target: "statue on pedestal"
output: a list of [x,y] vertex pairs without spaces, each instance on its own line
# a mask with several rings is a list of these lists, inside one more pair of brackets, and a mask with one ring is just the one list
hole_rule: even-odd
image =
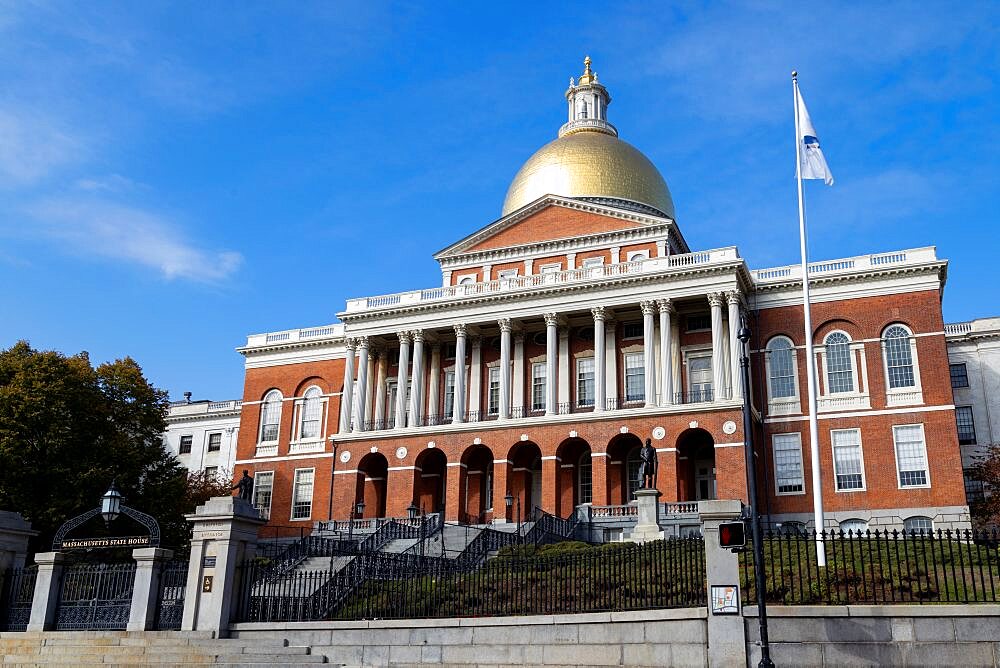
[[236,485],[231,488],[233,490],[239,490],[238,495],[239,498],[253,504],[253,494],[254,480],[249,474],[249,470],[244,470],[243,476]]
[[639,484],[639,489],[652,489],[656,487],[657,461],[656,449],[651,446],[651,439],[647,438],[644,445],[640,451]]

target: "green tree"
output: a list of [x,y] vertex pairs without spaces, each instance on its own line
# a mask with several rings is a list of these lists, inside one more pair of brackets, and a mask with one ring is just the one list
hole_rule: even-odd
[[[206,487],[200,479],[190,480],[187,473],[164,447],[162,436],[168,403],[167,393],[152,386],[134,360],[128,357],[93,368],[86,351],[69,357],[53,351],[38,351],[23,341],[0,353],[0,508],[18,511],[25,515],[41,533],[33,546],[39,550],[47,549],[56,530],[66,520],[93,507],[114,478],[125,497],[125,504],[158,518],[163,546],[184,547],[190,532],[182,515],[193,511],[195,505],[225,486]],[[128,534],[132,530],[124,525],[115,528]]]
[[978,528],[997,527],[1000,523],[1000,493],[996,492],[1000,489],[1000,445],[994,444],[979,457],[969,471],[971,479],[984,483],[985,498],[972,503],[970,508],[974,522]]

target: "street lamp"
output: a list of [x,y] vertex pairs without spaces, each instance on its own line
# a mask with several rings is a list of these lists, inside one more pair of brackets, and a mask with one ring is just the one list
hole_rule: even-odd
[[737,335],[741,344],[740,351],[741,382],[743,395],[743,423],[745,455],[748,481],[748,491],[750,503],[750,515],[754,561],[755,585],[757,596],[761,658],[758,664],[758,668],[773,668],[775,663],[770,659],[766,607],[766,586],[763,561],[763,546],[757,497],[755,459],[753,448],[753,430],[751,408],[749,365],[749,344],[751,332],[745,317],[741,316],[740,328]]
[[[521,537],[520,533],[521,525],[521,519],[520,498],[517,496],[517,534],[520,542]],[[509,490],[504,498],[507,509],[510,511],[514,503],[515,498]]]
[[361,518],[363,515],[365,504],[363,500],[357,501],[349,514],[349,542],[353,543],[353,528],[355,516]]
[[419,528],[420,554],[422,558],[425,553],[425,523],[423,520],[423,514],[422,507],[418,508],[414,501],[407,508],[408,518],[412,524],[418,520],[418,517],[420,521]]
[[123,496],[116,486],[115,480],[110,486],[101,499],[101,514],[107,526],[118,517],[120,513],[121,503]]

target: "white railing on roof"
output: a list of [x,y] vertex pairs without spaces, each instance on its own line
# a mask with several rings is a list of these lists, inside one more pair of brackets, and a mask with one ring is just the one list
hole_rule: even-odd
[[946,324],[945,323],[944,330],[947,335],[956,335],[965,334],[971,332],[973,328],[973,324],[970,320],[969,322],[965,322]]
[[208,412],[215,412],[235,410],[241,408],[243,402],[240,400],[229,400],[231,401],[209,402],[207,409]]
[[331,337],[341,337],[345,334],[343,324],[335,324],[326,326],[257,334],[248,336],[247,347],[253,347],[279,343],[287,343]]
[[499,279],[483,282],[411,291],[387,295],[351,299],[347,301],[346,312],[354,313],[391,307],[415,305],[424,303],[530,290],[555,286],[603,280],[622,276],[646,274],[687,267],[734,261],[740,259],[736,247],[718,249],[591,267],[576,268],[563,271]]
[[[811,263],[809,269],[810,276],[843,274],[894,265],[913,264],[937,260],[934,246],[922,248],[866,255]],[[791,279],[801,279],[801,264],[787,266],[752,270],[751,273],[757,283],[778,282]]]

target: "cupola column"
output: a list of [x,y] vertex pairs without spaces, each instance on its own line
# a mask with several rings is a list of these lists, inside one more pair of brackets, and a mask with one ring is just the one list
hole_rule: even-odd
[[739,345],[738,334],[740,323],[740,308],[741,296],[738,291],[731,291],[726,294],[728,309],[729,339],[729,354],[730,366],[729,371],[730,397],[736,399],[742,398],[742,389],[740,379]]
[[708,298],[711,310],[712,346],[713,394],[713,399],[721,398],[726,396],[726,381],[725,354],[723,349],[724,335],[722,325],[722,307],[724,299],[722,293],[709,293]]
[[656,309],[655,301],[640,301],[640,305],[643,315],[643,326],[645,393],[645,407],[652,407],[656,405],[656,366],[654,336],[654,316]]
[[[467,328],[465,324],[458,324],[453,327],[456,334],[456,347],[454,373],[454,394],[452,424],[458,424],[464,422],[466,403],[466,362]],[[457,469],[455,475],[457,479]]]
[[423,368],[424,364],[423,357],[424,348],[423,341],[423,333],[420,329],[411,332],[413,352],[413,359],[411,375],[411,385],[409,407],[408,426],[413,427],[420,426],[422,417],[423,401]]
[[368,390],[369,368],[369,337],[363,336],[358,338],[358,377],[357,388],[358,392],[357,407],[357,415],[353,426],[352,431],[366,431],[366,425]]
[[673,403],[673,396],[672,341],[672,326],[671,319],[674,312],[674,307],[670,299],[662,299],[657,302],[659,307],[661,383],[660,400],[659,404],[664,407]]
[[509,419],[511,415],[511,344],[512,324],[510,318],[503,318],[498,321],[501,335],[500,340],[499,385],[499,419],[504,420]]
[[606,363],[605,324],[605,307],[596,307],[591,309],[594,321],[594,398],[594,412],[605,412],[607,403],[606,382]]
[[410,333],[406,331],[398,333],[400,344],[397,379],[397,390],[394,427],[398,429],[406,426],[406,415],[408,388],[408,380],[410,349]]

